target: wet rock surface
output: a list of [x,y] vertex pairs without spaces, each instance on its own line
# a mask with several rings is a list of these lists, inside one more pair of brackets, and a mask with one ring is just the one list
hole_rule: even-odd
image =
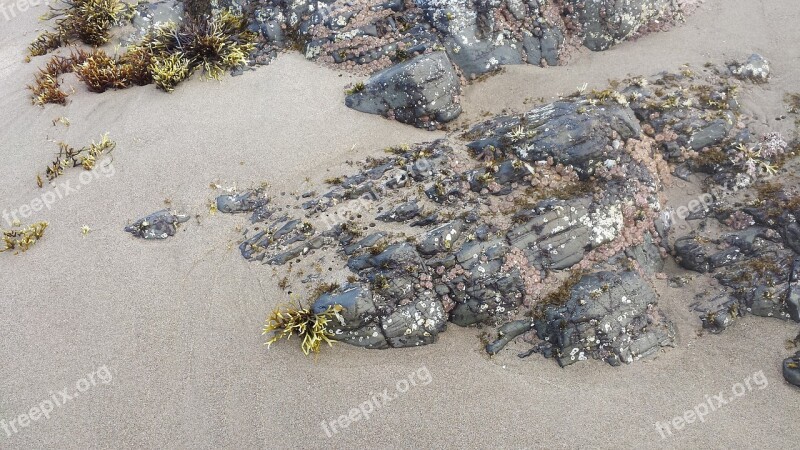
[[795,386],[800,387],[800,350],[794,355],[788,358],[783,361],[782,368],[783,375],[787,382]]
[[[366,160],[355,173],[343,177],[321,194],[309,193],[282,207],[272,198],[270,219],[255,220],[245,232],[239,249],[246,259],[285,268],[286,278],[313,285],[323,280],[339,283],[309,298],[317,312],[337,303],[345,308],[341,320],[330,325],[337,340],[368,348],[410,347],[434,343],[447,325],[500,327],[484,342],[488,353],[503,353],[523,345],[565,366],[584,359],[600,359],[616,366],[655,354],[674,343],[675,330],[659,303],[652,284],[655,278],[665,279],[663,258],[671,256],[686,271],[716,280],[715,290],[685,306],[697,311],[697,326],[719,333],[747,313],[796,321],[798,306],[796,253],[800,236],[796,195],[763,178],[789,162],[797,143],[787,143],[779,135],[752,133],[736,97],[748,85],[729,77],[728,70],[709,67],[699,73],[685,66],[679,73],[664,73],[651,79],[629,78],[601,91],[580,92],[523,113],[498,116],[437,141],[387,148],[383,156]],[[685,177],[705,177],[704,205],[683,215],[666,206],[662,193],[678,166]],[[238,211],[255,194],[244,192],[221,199],[217,208]],[[764,191],[746,201],[742,192]],[[676,216],[692,226],[674,227]]]
[[[258,0],[249,4],[250,29],[262,37],[256,59],[269,60],[276,49],[287,48],[299,50],[308,58],[327,65],[363,74],[386,78],[408,71],[409,61],[414,66],[435,64],[437,75],[426,78],[418,76],[410,83],[388,83],[392,91],[379,102],[372,95],[348,98],[348,105],[359,110],[387,115],[387,110],[414,103],[414,108],[395,115],[398,120],[429,128],[433,121],[444,122],[454,119],[461,111],[449,96],[459,93],[452,86],[435,98],[429,94],[447,84],[473,80],[511,64],[559,65],[565,62],[571,49],[583,45],[592,50],[604,50],[616,43],[645,32],[666,28],[692,9],[672,0],[642,0],[589,2],[573,0],[554,1],[532,0],[482,1],[438,0],[372,0],[311,2],[307,0],[292,2],[273,0]],[[430,102],[425,111],[417,111],[421,91],[429,91],[422,97]],[[429,108],[438,97],[446,99],[434,108]]]
[[151,240],[152,239],[165,239],[175,235],[178,225],[189,220],[189,216],[184,214],[176,213],[166,210],[162,210],[151,214],[143,218],[138,220],[131,225],[125,227],[125,231],[130,233],[139,238]]
[[[296,47],[305,53],[306,57],[351,69],[360,67],[364,73],[371,73],[420,54],[444,49],[453,62],[468,79],[495,70],[501,65],[527,63],[539,65],[556,65],[563,57],[564,47],[576,41],[593,50],[603,50],[638,33],[658,29],[678,19],[687,9],[670,0],[635,0],[624,2],[586,2],[574,0],[552,2],[539,0],[477,1],[431,0],[400,1],[396,0],[375,0],[310,2],[305,0],[289,3],[273,0],[260,0],[252,4],[253,20],[251,28],[260,32],[266,41],[276,45]],[[660,22],[660,27],[648,26]]]
[[731,73],[739,79],[748,80],[758,83],[763,83],[768,81],[771,70],[769,60],[758,54],[752,54],[746,61],[741,63],[737,62],[731,63],[729,66]]
[[451,121],[461,113],[461,106],[457,103],[461,85],[455,70],[444,52],[437,52],[419,56],[386,69],[376,74],[368,80],[362,88],[349,94],[346,99],[346,106],[364,112],[386,116],[418,127],[435,129],[439,124]]
[[663,346],[672,345],[675,333],[673,326],[663,315],[657,307],[657,297],[652,287],[637,274],[632,272],[613,273],[604,271],[584,276],[570,289],[569,297],[563,306],[544,308],[543,317],[535,321],[537,336],[544,341],[540,345],[540,351],[555,357],[562,367],[590,358],[601,359],[612,365],[627,363],[656,352]]
[[593,1],[567,0],[566,10],[572,12],[567,16],[571,25],[578,27],[585,46],[594,51],[606,50],[615,44],[635,35],[642,27],[670,16],[674,6],[675,2],[671,0],[637,0],[620,2],[609,0]]
[[[783,191],[774,193],[772,198],[759,200],[760,206],[748,206],[736,212],[721,206],[717,212],[717,219],[724,224],[742,229],[719,233],[698,233],[678,238],[673,248],[679,264],[690,270],[710,273],[725,290],[710,300],[702,302],[698,311],[702,312],[703,327],[717,333],[731,325],[740,317],[749,313],[757,316],[772,317],[799,322],[797,286],[797,271],[800,267],[796,251],[792,249],[793,235],[786,231],[794,221],[795,210],[787,209],[789,197]],[[746,219],[736,219],[746,214]],[[765,185],[771,189],[776,186]]]

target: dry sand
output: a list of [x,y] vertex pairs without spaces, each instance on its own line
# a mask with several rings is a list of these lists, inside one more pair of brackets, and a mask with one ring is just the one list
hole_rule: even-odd
[[[750,316],[721,335],[698,336],[699,320],[688,308],[695,288],[674,289],[660,283],[661,305],[679,328],[677,346],[656,357],[616,369],[593,360],[564,369],[536,355],[521,360],[508,351],[491,360],[481,350],[476,330],[451,326],[435,346],[374,352],[339,344],[315,359],[302,357],[294,343],[266,349],[260,330],[266,312],[288,297],[276,287],[275,270],[243,261],[235,247],[237,218],[209,214],[206,204],[218,194],[208,184],[247,187],[267,180],[273,195],[303,190],[343,171],[343,161],[361,159],[388,145],[432,139],[437,135],[344,108],[342,91],[352,78],[317,66],[295,54],[281,55],[272,65],[217,83],[192,80],[167,96],[151,86],[95,95],[78,90],[68,106],[32,107],[24,86],[41,60],[22,63],[24,48],[35,36],[41,6],[0,24],[0,139],[4,164],[0,165],[0,207],[12,210],[42,195],[34,180],[54,155],[59,139],[80,146],[108,131],[116,143],[113,177],[101,177],[31,218],[51,222],[44,239],[23,256],[0,254],[0,334],[0,420],[9,421],[66,387],[73,391],[77,382],[104,364],[114,376],[109,384],[101,383],[10,437],[0,427],[0,448],[85,447],[207,448],[442,447],[797,447],[800,391],[784,382],[778,365],[788,354],[783,342],[797,334],[798,325]],[[789,121],[776,122],[785,91],[800,91],[800,14],[795,0],[708,0],[699,11],[673,30],[625,43],[605,52],[574,54],[570,66],[544,69],[521,65],[465,90],[463,123],[504,109],[525,110],[525,98],[554,97],[588,81],[590,88],[604,86],[607,79],[676,69],[683,63],[721,62],[759,51],[773,62],[773,80],[744,97],[762,124],[788,132]],[[201,217],[184,225],[177,236],[164,242],[144,242],[121,232],[126,223],[162,207],[165,199]],[[768,387],[751,391],[663,440],[653,423],[667,421],[724,390],[728,397],[735,384],[762,370]],[[432,382],[414,386],[391,403],[329,438],[319,423],[331,421],[424,366]],[[78,185],[78,169],[60,178]],[[51,124],[59,115],[70,119],[70,127]],[[84,224],[93,231],[82,236]]]

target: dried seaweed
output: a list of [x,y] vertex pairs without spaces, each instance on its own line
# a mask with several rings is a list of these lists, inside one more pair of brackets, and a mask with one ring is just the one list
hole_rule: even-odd
[[56,158],[45,171],[47,179],[51,181],[63,174],[64,169],[81,166],[86,170],[92,170],[95,166],[97,159],[102,155],[110,152],[115,148],[116,143],[108,138],[108,133],[101,137],[100,142],[96,142],[92,141],[88,146],[76,149],[63,142],[59,143],[59,152]]
[[24,252],[31,248],[43,235],[45,230],[48,226],[48,222],[39,222],[23,228],[2,231],[3,244],[5,248],[0,249],[0,252],[15,250]]
[[331,347],[333,343],[332,334],[328,331],[327,324],[335,319],[341,320],[339,314],[342,309],[341,305],[332,305],[324,312],[316,314],[309,308],[291,305],[282,305],[275,309],[267,319],[261,335],[266,335],[272,333],[272,337],[265,343],[269,346],[282,339],[289,340],[293,335],[297,335],[301,340],[301,349],[306,356],[312,353],[319,353],[322,344],[326,343]]

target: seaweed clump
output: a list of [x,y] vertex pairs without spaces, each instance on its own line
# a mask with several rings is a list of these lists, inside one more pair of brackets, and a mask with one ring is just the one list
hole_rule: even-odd
[[63,142],[59,143],[59,152],[55,160],[47,167],[46,172],[47,179],[51,181],[63,174],[63,171],[68,168],[81,166],[86,170],[93,170],[98,158],[102,155],[111,152],[117,144],[105,134],[101,138],[99,142],[92,141],[88,146],[76,149]]
[[217,15],[194,20],[180,26],[171,22],[158,27],[144,36],[141,41],[129,46],[121,56],[113,57],[101,50],[96,49],[90,53],[78,50],[69,57],[54,56],[36,77],[34,85],[29,87],[33,92],[33,103],[41,105],[48,103],[65,104],[68,94],[59,88],[59,76],[73,71],[91,92],[102,93],[109,89],[124,89],[131,86],[152,84],[169,93],[182,81],[188,78],[198,69],[205,77],[218,80],[224,72],[245,65],[249,54],[254,48],[255,34],[247,30],[245,18],[241,15],[224,10]]
[[269,346],[282,339],[289,340],[293,335],[297,335],[301,340],[301,349],[306,356],[312,353],[319,353],[322,344],[326,343],[331,347],[333,343],[332,336],[326,325],[332,320],[339,317],[339,313],[343,309],[341,305],[331,305],[324,312],[315,313],[309,308],[291,305],[284,305],[275,309],[267,319],[263,330],[262,335],[273,333],[272,337],[265,343]]
[[33,92],[32,103],[42,105],[49,103],[61,104],[62,105],[66,104],[67,93],[61,90],[59,78],[64,74],[73,72],[76,66],[83,63],[90,55],[84,51],[78,50],[73,52],[67,57],[55,55],[50,59],[43,69],[41,67],[34,77],[34,84],[27,87]]
[[61,0],[62,5],[51,9],[49,18],[55,18],[55,29],[41,34],[29,47],[30,56],[41,56],[64,45],[78,41],[82,42],[88,45],[97,46],[104,44],[109,40],[111,28],[122,23],[126,20],[130,20],[134,11],[133,7],[118,0]]
[[48,222],[39,222],[26,227],[14,230],[2,231],[3,244],[5,248],[0,249],[0,252],[15,250],[25,252],[32,246],[43,236],[44,232],[48,225]]

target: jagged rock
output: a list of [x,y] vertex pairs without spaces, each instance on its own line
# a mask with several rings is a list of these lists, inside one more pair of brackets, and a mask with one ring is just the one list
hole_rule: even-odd
[[717,119],[700,128],[695,132],[691,136],[688,143],[690,147],[696,151],[720,142],[725,138],[733,126],[733,120],[727,119]]
[[568,268],[579,262],[592,246],[591,226],[579,220],[588,216],[586,201],[571,202],[571,203],[548,204],[538,209],[538,213],[527,222],[517,226],[508,232],[507,237],[512,246],[522,249],[528,260],[541,265],[541,268],[556,269]]
[[752,81],[758,83],[767,82],[771,71],[769,60],[758,54],[752,54],[745,63],[741,63],[735,62],[730,64],[729,68],[732,74],[738,78]]
[[[336,265],[346,259],[353,285],[320,297],[319,305],[346,304],[354,311],[375,311],[367,315],[342,313],[344,324],[335,324],[336,339],[372,348],[417,346],[434,342],[448,320],[457,326],[509,324],[500,339],[486,349],[496,353],[510,338],[513,321],[535,316],[537,334],[543,341],[533,348],[565,365],[591,356],[621,365],[672,343],[673,329],[657,307],[654,290],[643,277],[663,277],[662,247],[671,249],[685,268],[703,273],[710,290],[693,305],[707,331],[720,332],[748,313],[787,319],[797,317],[793,246],[800,247],[800,199],[769,186],[769,197],[734,208],[714,183],[732,180],[744,170],[734,159],[735,152],[758,151],[763,157],[786,142],[751,137],[743,127],[726,124],[737,108],[732,98],[741,83],[709,69],[699,77],[686,68],[678,74],[662,74],[651,82],[636,78],[626,79],[611,89],[577,94],[522,114],[498,116],[477,125],[459,137],[470,144],[466,150],[453,136],[433,142],[387,149],[388,156],[371,159],[326,194],[303,197],[302,218],[284,217],[260,228],[245,244],[250,255],[272,262],[297,261],[298,271]],[[692,219],[699,228],[688,236],[675,235],[668,211],[662,210],[661,190],[672,170],[665,160],[682,163],[684,177],[699,169],[715,172],[706,182],[712,199]],[[318,235],[313,226],[333,215],[344,219]],[[573,286],[559,284],[571,267],[575,274],[586,274]],[[481,33],[489,33],[500,19],[484,17]],[[450,32],[450,19],[431,13],[438,26]],[[300,258],[311,248],[324,248],[312,258]],[[387,225],[378,219],[405,222]],[[513,0],[508,12],[520,10]]]
[[372,293],[367,287],[347,285],[343,287],[339,294],[327,293],[320,296],[314,303],[312,308],[314,313],[318,314],[327,310],[330,306],[341,305],[344,309],[339,313],[344,322],[330,321],[329,332],[338,340],[352,345],[370,348],[387,348],[388,344],[385,337],[380,328],[378,314],[372,299]]
[[783,361],[782,370],[783,368],[783,375],[787,382],[795,386],[800,387],[800,350],[795,355],[788,358]]
[[711,268],[709,260],[708,250],[705,245],[705,241],[695,236],[683,236],[675,241],[673,247],[675,254],[677,260],[682,267],[702,273],[708,272]]
[[800,257],[794,259],[789,279],[789,285],[787,291],[785,303],[790,317],[793,321],[800,322]]
[[168,210],[161,210],[136,221],[134,224],[125,227],[125,231],[130,233],[137,237],[145,239],[166,239],[167,237],[174,236],[176,232],[178,224],[185,222],[189,220],[189,216],[185,214],[175,213]]
[[653,21],[669,18],[675,3],[671,0],[630,0],[622,2],[611,0],[588,1],[580,0],[568,0],[569,7],[575,12],[570,17],[579,24],[582,31],[584,45],[591,50],[596,51],[606,50],[616,43],[626,39],[631,36],[644,26]]
[[633,272],[612,273],[607,271],[583,276],[572,288],[569,297],[563,306],[549,307],[545,309],[543,318],[535,322],[535,328],[540,339],[546,340],[551,344],[560,365],[565,366],[591,357],[604,360],[613,365],[630,362],[656,352],[660,347],[672,345],[675,333],[672,325],[657,307],[657,298],[653,288]]
[[519,47],[508,44],[497,45],[493,42],[480,40],[475,34],[474,26],[468,32],[464,31],[459,36],[448,36],[444,38],[444,44],[448,55],[451,59],[460,69],[465,77],[472,80],[476,77],[499,69],[501,65],[522,64],[523,58]]
[[[242,242],[239,246],[242,256],[247,259],[263,261],[268,252],[274,255],[266,259],[266,263],[278,265],[284,264],[311,250],[320,248],[327,242],[331,240],[330,236],[318,234],[311,224],[297,219],[290,219],[286,217],[281,217]],[[252,221],[265,220],[270,214],[260,214],[265,217],[258,219],[259,211],[264,211],[265,206],[256,209]]]
[[381,318],[381,326],[390,346],[395,347],[411,347],[433,343],[437,338],[439,333],[445,330],[447,318],[441,303],[435,299],[431,292],[426,292],[424,296],[413,303],[396,307],[391,313]]
[[382,240],[386,235],[387,233],[379,232],[371,234],[356,242],[345,246],[343,250],[346,255],[351,255],[362,249],[370,248]]
[[559,62],[559,52],[564,40],[563,32],[557,27],[551,27],[545,26],[531,32],[527,31],[523,32],[523,49],[526,55],[526,60],[529,64],[557,66]]
[[545,160],[550,156],[558,163],[573,166],[582,179],[588,178],[606,159],[603,155],[612,144],[614,132],[623,139],[640,136],[641,128],[632,109],[622,104],[593,105],[585,101],[558,101],[534,109],[518,118],[484,123],[473,128],[468,134],[482,136],[467,146],[477,152],[483,151],[489,146],[500,148],[515,155],[522,160],[532,163]]
[[606,207],[590,210],[588,198],[570,200],[570,202],[547,202],[542,206],[535,208],[536,214],[529,221],[509,230],[507,237],[512,245],[523,250],[527,258],[540,268],[555,269],[563,269],[571,267],[582,260],[586,252],[614,239],[622,228],[623,218],[620,206],[612,204]]
[[411,201],[397,206],[387,213],[377,216],[376,219],[388,222],[403,222],[411,219],[415,217],[420,213],[421,209],[416,201]]
[[389,245],[377,255],[366,254],[354,256],[348,260],[348,267],[354,271],[359,271],[371,268],[377,268],[383,270],[393,270],[404,269],[411,266],[416,267],[422,266],[423,262],[419,254],[413,245],[405,242]]
[[450,320],[457,325],[465,326],[483,322],[492,317],[513,313],[515,309],[521,304],[524,290],[524,284],[518,271],[514,270],[507,272],[502,271],[500,261],[478,264],[470,272],[458,277],[449,284],[449,292],[456,304],[451,313]]
[[435,128],[440,124],[454,120],[462,111],[457,99],[460,94],[460,83],[452,64],[445,53],[437,52],[420,56],[387,69],[376,74],[367,81],[363,90],[349,94],[346,99],[346,105],[359,111],[393,117],[401,122],[425,128]]
[[427,233],[416,246],[421,254],[428,256],[433,255],[441,251],[449,250],[453,248],[455,242],[459,237],[465,223],[459,219],[450,223],[441,226]]
[[685,236],[677,239],[674,248],[679,263],[685,268],[703,273],[710,272],[728,290],[701,301],[697,308],[704,328],[716,333],[726,329],[740,316],[747,314],[800,321],[796,307],[797,298],[790,280],[793,275],[795,255],[782,247],[780,236],[773,230],[760,226],[751,226],[742,231],[724,234],[717,239],[696,235]]
[[650,233],[644,233],[644,242],[640,245],[630,248],[625,251],[625,255],[630,258],[637,261],[646,274],[651,276],[658,272],[662,271],[664,267],[664,259],[662,258],[661,251],[654,241]]
[[253,212],[251,219],[252,222],[262,221],[267,219],[272,215],[273,211],[268,207],[269,201],[260,190],[255,190],[236,194],[219,195],[216,199],[216,207],[218,211],[225,213],[234,213]]
[[589,2],[570,0],[559,3],[515,0],[499,1],[417,0],[406,2],[395,0],[367,0],[355,5],[344,0],[308,1],[259,0],[254,2],[251,29],[258,32],[273,46],[298,48],[309,58],[331,65],[372,73],[416,56],[444,48],[463,74],[470,78],[492,71],[505,64],[559,64],[566,43],[577,35],[591,50],[603,50],[640,32],[659,28],[645,25],[671,22],[685,11],[684,3],[670,0],[641,0]]
[[702,313],[700,317],[703,329],[706,329],[715,334],[719,333],[732,326],[741,315],[738,299],[726,293],[722,293],[714,297],[710,301],[706,301],[696,307],[695,310]]
[[313,249],[317,249],[322,247],[324,243],[324,238],[321,236],[315,236],[305,242],[295,246],[268,259],[267,263],[274,265],[282,265],[308,252]]
[[325,311],[331,305],[342,305],[341,322],[332,322],[329,331],[338,340],[355,345],[369,348],[410,347],[434,343],[439,333],[445,330],[447,317],[441,304],[430,291],[419,292],[414,298],[412,303],[398,304],[386,297],[375,297],[368,288],[357,286],[346,286],[341,292],[333,294],[329,293],[324,294],[315,301],[313,308],[316,313]]
[[492,355],[496,354],[501,350],[516,337],[533,329],[533,321],[528,319],[524,319],[506,323],[499,328],[498,331],[499,338],[491,343],[487,344],[485,349],[488,354]]

